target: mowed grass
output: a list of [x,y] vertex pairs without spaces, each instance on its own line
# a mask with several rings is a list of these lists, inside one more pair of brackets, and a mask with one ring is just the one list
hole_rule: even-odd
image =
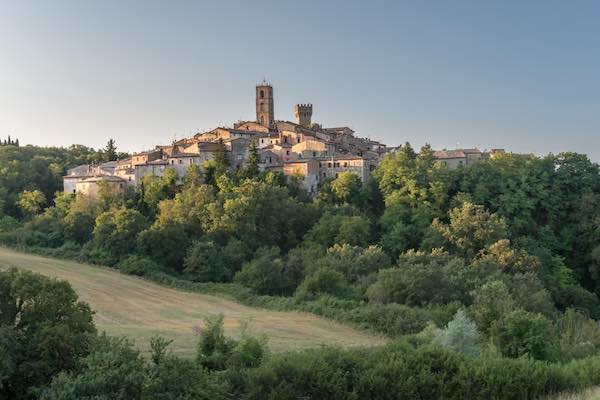
[[187,292],[158,285],[140,278],[123,274],[111,269],[17,252],[9,249],[0,248],[0,269],[14,267],[69,281],[79,295],[80,300],[87,302],[96,313],[94,318],[98,331],[105,331],[111,335],[123,335],[131,338],[142,351],[148,351],[150,338],[156,334],[174,341],[171,347],[174,353],[186,356],[193,356],[198,339],[198,330],[202,327],[205,316],[223,313],[226,335],[234,337],[238,336],[243,325],[248,324],[250,333],[257,335],[266,335],[270,349],[276,351],[300,349],[322,345],[357,346],[370,346],[384,344],[384,339],[312,314],[274,311],[253,308],[216,296]]

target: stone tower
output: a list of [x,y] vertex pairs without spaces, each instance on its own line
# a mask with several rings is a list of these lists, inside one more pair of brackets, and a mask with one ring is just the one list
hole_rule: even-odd
[[273,127],[274,117],[274,110],[273,87],[269,84],[263,81],[264,82],[256,86],[256,119],[257,123],[269,128]]
[[296,123],[304,127],[309,128],[311,127],[312,108],[312,104],[296,104],[294,107],[294,114],[296,119]]

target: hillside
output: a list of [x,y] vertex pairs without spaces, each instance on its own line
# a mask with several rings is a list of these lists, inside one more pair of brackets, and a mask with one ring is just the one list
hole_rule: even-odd
[[176,353],[187,356],[194,352],[197,338],[195,331],[202,326],[203,320],[208,314],[224,313],[226,333],[235,337],[244,321],[248,321],[252,334],[267,335],[270,349],[277,351],[313,347],[322,344],[333,344],[343,346],[370,346],[384,343],[382,339],[313,315],[291,312],[278,312],[251,308],[219,297],[181,291],[160,286],[142,279],[122,274],[110,269],[16,252],[0,247],[0,268],[16,267],[33,271],[45,275],[69,281],[83,301],[87,302],[96,313],[95,322],[99,330],[112,335],[124,335],[134,340],[141,348],[146,349],[150,337],[157,334],[173,340],[172,350]]

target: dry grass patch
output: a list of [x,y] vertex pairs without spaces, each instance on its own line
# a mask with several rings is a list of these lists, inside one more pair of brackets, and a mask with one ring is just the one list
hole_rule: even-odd
[[249,320],[250,331],[254,334],[268,336],[269,346],[273,351],[300,349],[321,345],[362,346],[382,345],[385,340],[376,336],[315,315],[295,312],[282,312],[253,308],[216,296],[192,293],[165,287],[133,276],[125,275],[111,269],[17,252],[0,247],[0,268],[16,267],[69,281],[83,301],[87,302],[96,313],[95,322],[99,330],[112,335],[124,335],[133,339],[145,351],[148,347],[149,339],[157,334],[173,340],[172,351],[181,355],[190,355],[194,353],[197,340],[196,332],[201,326],[205,317],[211,314],[223,313],[226,333],[231,336],[236,336],[244,322]]

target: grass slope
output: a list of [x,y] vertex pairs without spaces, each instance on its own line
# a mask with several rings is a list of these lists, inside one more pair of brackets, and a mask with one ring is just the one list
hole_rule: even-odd
[[251,334],[267,335],[270,348],[274,351],[290,350],[317,346],[322,344],[346,346],[369,346],[382,344],[384,339],[314,315],[295,312],[279,312],[248,307],[220,297],[188,292],[164,287],[133,276],[125,275],[111,269],[17,252],[0,247],[0,268],[17,267],[52,277],[69,281],[83,301],[87,302],[96,313],[95,322],[99,330],[112,335],[123,335],[132,339],[144,350],[148,349],[149,338],[157,334],[173,340],[172,350],[179,355],[192,355],[195,351],[198,331],[207,315],[222,313],[224,317],[226,333],[231,336],[239,334],[241,326],[248,322]]

